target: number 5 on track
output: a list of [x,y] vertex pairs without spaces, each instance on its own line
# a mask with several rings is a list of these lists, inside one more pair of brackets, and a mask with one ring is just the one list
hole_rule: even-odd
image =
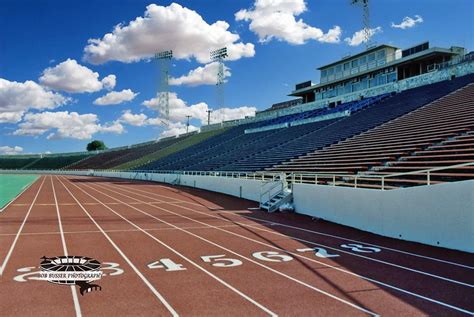
[[237,259],[227,258],[223,258],[226,256],[224,255],[211,255],[207,256],[201,256],[201,258],[204,262],[208,263],[212,263],[212,266],[219,267],[233,267],[242,265],[241,261]]

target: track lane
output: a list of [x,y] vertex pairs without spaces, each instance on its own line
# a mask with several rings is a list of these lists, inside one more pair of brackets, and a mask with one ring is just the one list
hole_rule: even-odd
[[[252,215],[241,215],[245,218],[290,228],[291,227],[298,231],[304,231],[315,234],[334,238],[342,241],[366,244],[376,247],[383,248],[398,254],[433,262],[446,268],[452,269],[455,267],[474,270],[474,257],[466,259],[466,253],[424,245],[407,241],[402,241],[376,235],[340,225],[324,222],[324,227],[316,231],[314,227],[321,227],[316,223],[311,221],[311,217],[298,214],[280,214],[256,213]],[[198,189],[193,189],[184,187],[178,188],[186,192],[181,192],[173,187],[147,182],[135,182],[141,184],[139,188],[131,186],[129,182],[113,181],[119,188],[131,188],[136,191],[157,197],[169,202],[173,196],[182,203],[205,208],[209,210],[215,210],[222,207],[206,198],[213,198],[213,195],[219,195],[219,199],[225,199],[227,195],[213,193]],[[193,191],[200,196],[197,196],[187,192]],[[378,239],[378,243],[373,243],[374,238]],[[309,221],[302,222],[302,217]],[[228,199],[236,201],[232,196]]]
[[[233,279],[233,283],[249,289],[252,293],[252,297],[261,298],[261,301],[278,313],[287,314],[296,309],[302,309],[301,314],[308,313],[308,307],[315,309],[314,303],[318,303],[317,309],[322,314],[330,314],[334,315],[337,312],[344,314],[358,314],[356,310],[365,314],[374,314],[362,307],[354,304],[341,298],[328,293],[318,288],[289,276],[258,262],[249,257],[245,256],[193,234],[173,224],[167,223],[179,229],[180,240],[170,238],[169,234],[164,235],[159,238],[170,239],[170,243],[174,241],[173,247],[185,250],[186,254],[190,254],[194,259],[203,261],[200,257],[211,251],[211,255],[220,255],[224,250],[228,254],[238,257],[245,267],[245,271],[232,270],[224,271],[220,268],[215,268],[211,265],[209,269],[215,270],[216,274],[229,274],[225,277]],[[88,185],[82,184],[80,186],[92,195],[97,196],[101,193]],[[127,207],[137,210],[140,210],[132,204]],[[290,309],[288,306],[288,300],[292,303]],[[288,294],[303,295],[292,297]],[[266,281],[260,284],[254,282],[257,281]],[[153,233],[153,235],[158,235],[159,231]],[[271,284],[265,283],[271,279]],[[188,241],[186,244],[179,241]],[[281,289],[287,290],[281,293]],[[172,232],[176,235],[179,232]]]
[[115,270],[104,269],[104,273],[109,275],[96,283],[103,287],[102,291],[84,296],[80,299],[85,314],[96,315],[125,315],[148,314],[153,313],[165,316],[173,315],[177,317],[177,313],[161,294],[146,278],[143,274],[143,269],[137,267],[118,243],[112,238],[110,233],[105,233],[96,218],[100,218],[106,221],[111,218],[106,211],[95,206],[96,213],[92,215],[90,211],[92,206],[84,207],[81,203],[62,181],[56,179],[58,191],[58,199],[61,203],[74,201],[75,205],[68,207],[68,215],[64,217],[64,226],[67,231],[78,231],[99,229],[100,233],[85,236],[69,235],[70,239],[71,250],[80,255],[84,254],[104,262],[105,267],[115,266],[125,273],[111,276]]
[[[250,303],[251,298],[245,299],[240,292],[214,275],[210,272],[197,266],[192,265],[193,260],[186,261],[186,256],[182,256],[172,248],[168,248],[158,241],[151,239],[152,235],[144,236],[144,230],[125,234],[121,233],[109,233],[110,237],[129,255],[137,267],[143,268],[143,275],[162,292],[177,311],[184,314],[199,315],[225,315],[234,316],[243,314],[254,315],[270,315],[274,313],[257,303]],[[99,224],[104,222],[104,226],[115,226],[120,222],[132,227],[134,222],[125,217],[114,214],[116,209],[120,209],[120,213],[126,213],[127,208],[122,205],[116,205],[112,207],[105,205],[98,206],[86,207]],[[145,269],[147,265],[160,258],[167,258],[175,261],[187,262],[186,272],[168,272],[159,269],[155,270]],[[80,192],[87,193],[81,190],[82,185],[69,183],[65,179],[64,184],[74,196]],[[99,195],[93,195],[93,200],[100,201],[103,197]],[[105,217],[113,222],[108,224],[104,221]],[[135,217],[135,221],[140,221],[139,217]],[[172,234],[168,230],[166,235]],[[142,227],[135,225],[138,229]]]
[[[436,285],[432,286],[432,282],[430,280],[429,282],[432,287],[428,290],[424,289],[420,289],[418,284],[420,280],[419,278],[407,276],[408,282],[412,282],[408,289],[415,292],[419,291],[426,292],[428,291],[428,295],[437,298],[441,297],[441,302],[445,301],[452,302],[453,298],[444,298],[450,293],[444,291],[446,286],[440,285],[439,289]],[[460,297],[455,299],[456,300],[455,304],[461,304],[461,307],[467,307],[467,312],[472,311],[469,298]],[[399,274],[396,272],[391,272],[391,283],[399,283],[404,282],[404,285],[401,285],[400,288],[406,288],[406,281],[400,281]],[[382,279],[387,279],[387,271],[382,269],[378,269],[379,272],[377,278]],[[457,289],[454,286],[453,292],[460,294],[467,290]],[[358,266],[363,269],[365,268],[371,270],[371,268],[366,264],[362,263]],[[373,274],[373,272],[366,272],[366,274]],[[131,195],[130,190],[126,196]],[[238,229],[232,229],[233,232]]]
[[[56,211],[60,234],[62,246],[63,248],[63,253],[60,255],[69,256],[68,250],[65,237],[63,230],[62,220],[57,198],[55,187],[53,182],[53,178],[54,177],[50,176],[51,185],[53,194],[55,207]],[[81,317],[82,315],[81,309],[78,297],[78,293],[75,285],[70,285],[70,287],[73,299],[74,305],[75,313],[77,317]]]
[[[25,316],[76,315],[72,295],[66,288],[51,284],[46,281],[37,281],[31,280],[20,282],[14,280],[16,276],[31,272],[38,271],[42,256],[61,255],[63,251],[60,235],[48,236],[25,236],[18,234],[18,239],[10,258],[1,277],[0,298],[2,298],[2,316]],[[28,213],[24,216],[23,225],[18,232],[39,232],[45,228],[59,230],[59,225],[54,206],[54,199],[51,185],[43,175],[42,183]],[[47,205],[39,205],[39,203],[47,203]],[[24,268],[23,272],[17,271]]]
[[[272,221],[273,218],[282,216],[277,214],[268,215],[270,214],[259,213],[257,217],[241,214],[235,215],[235,213],[223,210],[220,214],[225,214],[227,218],[242,222],[243,218],[246,220],[258,221],[270,228],[276,229],[273,226],[282,226],[277,230],[288,236],[305,239],[311,238],[315,243],[317,242],[330,248],[337,248],[343,252],[350,251],[339,248],[341,244],[346,244],[355,243],[384,249],[383,254],[359,254],[352,252],[354,256],[373,258],[374,261],[382,261],[395,265],[405,267],[409,270],[416,270],[435,275],[442,279],[449,279],[470,285],[474,287],[474,255],[470,256],[464,253],[463,260],[467,263],[472,263],[473,266],[426,257],[411,253],[403,253],[394,249],[365,241],[351,239],[297,227],[279,222]],[[159,201],[167,201],[162,195],[135,188],[116,186],[116,190],[125,190],[130,194],[134,193],[138,195],[157,196]],[[215,205],[210,207],[205,207],[204,204],[197,204],[191,203],[187,200],[181,201],[189,208],[193,208],[202,211],[212,213]],[[460,253],[455,251],[440,250],[440,252]],[[293,217],[294,215],[285,214],[284,216]],[[387,239],[379,236],[375,237],[379,239]],[[399,245],[401,241],[397,241]]]

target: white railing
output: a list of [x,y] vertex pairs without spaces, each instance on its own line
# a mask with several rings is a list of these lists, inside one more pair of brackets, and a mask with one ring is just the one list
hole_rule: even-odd
[[286,180],[286,176],[284,173],[280,173],[277,178],[273,173],[271,180],[265,181],[262,185],[260,191],[260,206],[262,206],[265,202],[269,202],[275,197],[287,189],[288,184]]
[[[386,175],[375,175],[366,173],[354,174],[347,174],[341,173],[337,174],[320,172],[316,173],[290,172],[271,172],[267,171],[255,172],[221,171],[176,171],[170,170],[164,171],[134,170],[133,173],[152,174],[184,175],[234,178],[263,181],[268,182],[275,182],[281,180],[285,183],[290,185],[303,183],[310,184],[353,187],[355,188],[364,187],[380,189],[395,189],[397,188],[386,184],[396,177],[415,175],[424,176],[422,185],[432,185],[435,183],[432,179],[433,173],[440,171],[454,169],[459,169],[465,167],[474,166],[474,162],[460,164],[433,168],[408,172],[388,174]],[[96,172],[120,173],[121,172],[133,172],[124,170],[92,170],[0,170],[0,173],[42,174],[54,173],[55,174],[71,174],[92,175]]]

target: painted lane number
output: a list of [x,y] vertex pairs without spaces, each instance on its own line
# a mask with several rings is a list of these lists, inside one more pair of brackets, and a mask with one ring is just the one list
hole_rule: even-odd
[[298,252],[314,252],[316,257],[323,258],[327,258],[338,257],[341,255],[337,254],[332,254],[328,253],[326,249],[318,247],[314,247],[316,248],[309,248],[297,249]]
[[264,251],[260,252],[256,252],[252,254],[254,258],[261,260],[271,262],[287,262],[293,260],[293,257],[292,257],[288,255],[281,254],[277,252],[273,251]]
[[171,260],[172,259],[165,258],[151,263],[146,266],[151,269],[159,269],[163,268],[168,272],[175,271],[179,271],[186,270],[186,268],[184,268],[182,264],[178,264]]
[[341,247],[344,248],[350,249],[355,252],[364,253],[376,253],[381,251],[381,249],[373,247],[370,247],[359,244],[342,244]]
[[201,258],[204,262],[208,263],[212,263],[212,266],[225,268],[226,267],[233,267],[242,265],[242,261],[235,259],[229,258],[225,258],[224,259],[225,255],[210,255],[208,256],[201,256]]

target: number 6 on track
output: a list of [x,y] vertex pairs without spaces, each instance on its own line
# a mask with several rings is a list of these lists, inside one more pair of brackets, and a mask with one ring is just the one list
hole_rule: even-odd
[[[211,255],[207,256],[201,256],[202,260],[207,263],[211,263],[212,263],[212,267],[213,266],[218,267],[232,267],[242,265],[241,261],[237,259],[227,258],[223,258],[226,256],[224,255]],[[214,263],[211,262],[216,262]]]
[[261,260],[272,262],[287,262],[292,260],[294,259],[290,256],[278,253],[279,252],[271,251],[264,251],[260,252],[257,252],[253,253],[253,256],[258,259]]

